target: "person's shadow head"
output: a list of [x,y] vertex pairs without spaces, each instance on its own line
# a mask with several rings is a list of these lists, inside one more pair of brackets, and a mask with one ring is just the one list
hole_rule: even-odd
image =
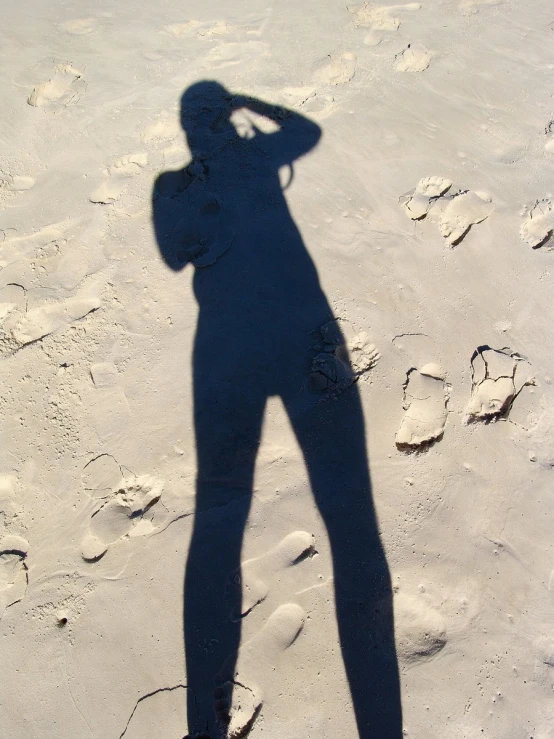
[[218,134],[236,134],[235,130],[230,120],[230,115],[232,108],[233,95],[220,83],[209,80],[203,80],[188,87],[184,92],[181,98],[180,119],[192,157],[208,154],[212,146],[213,137]]

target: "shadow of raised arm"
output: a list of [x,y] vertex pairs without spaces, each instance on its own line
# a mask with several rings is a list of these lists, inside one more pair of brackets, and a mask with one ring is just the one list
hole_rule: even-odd
[[231,99],[231,111],[243,108],[272,120],[279,126],[279,130],[270,134],[262,134],[264,141],[264,149],[270,147],[270,154],[274,163],[279,167],[286,164],[290,166],[294,161],[307,153],[317,145],[322,135],[322,130],[317,124],[299,113],[285,107],[267,103],[256,98],[239,95]]

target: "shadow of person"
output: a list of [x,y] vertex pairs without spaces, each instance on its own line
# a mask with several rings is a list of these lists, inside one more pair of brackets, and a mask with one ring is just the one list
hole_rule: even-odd
[[[194,415],[197,455],[196,511],[185,576],[184,617],[189,736],[227,734],[214,707],[214,687],[234,679],[242,626],[240,620],[230,618],[230,612],[241,612],[240,592],[235,591],[233,604],[225,598],[231,573],[240,568],[241,545],[252,494],[255,460],[259,446],[265,405],[270,395],[281,398],[304,456],[313,493],[331,544],[340,645],[361,739],[401,739],[401,712],[398,670],[394,645],[390,578],[372,503],[363,414],[356,384],[351,386],[336,399],[325,399],[308,381],[313,355],[314,331],[334,318],[315,269],[287,206],[278,170],[288,165],[290,182],[294,162],[318,144],[321,128],[299,114],[249,97],[233,96],[215,81],[202,81],[187,88],[182,99],[182,123],[193,159],[184,170],[162,173],[155,183],[153,199],[154,227],[162,257],[172,270],[180,270],[190,262],[195,266],[194,291],[199,310],[193,357]],[[229,117],[237,109],[265,116],[276,130],[266,134],[253,124],[245,136],[239,136]]]

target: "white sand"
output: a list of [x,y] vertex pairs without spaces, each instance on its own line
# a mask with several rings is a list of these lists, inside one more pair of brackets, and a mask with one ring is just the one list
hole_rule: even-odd
[[[552,100],[554,15],[549,1],[439,0],[405,5],[348,7],[330,0],[222,2],[37,0],[4,3],[1,35],[0,294],[3,439],[0,472],[0,598],[2,674],[0,736],[11,739],[181,739],[187,733],[183,625],[183,576],[193,521],[196,470],[190,360],[198,310],[192,289],[193,266],[174,274],[161,260],[152,227],[151,189],[159,173],[184,167],[191,159],[179,122],[179,98],[188,85],[209,78],[239,92],[288,107],[317,122],[324,132],[319,145],[297,163],[285,197],[347,340],[353,369],[330,339],[312,369],[321,392],[337,405],[357,386],[364,408],[374,498],[395,591],[395,634],[401,678],[404,733],[414,739],[552,739],[554,735],[554,510],[553,267],[554,111]],[[267,406],[243,551],[243,629],[237,679],[249,672],[251,683],[235,690],[231,731],[252,721],[251,736],[272,739],[358,737],[338,639],[330,547],[309,487],[302,457],[280,399],[271,398]],[[237,112],[233,120],[241,136],[252,136],[251,115]],[[278,127],[257,117],[259,128],[270,133]],[[230,235],[220,253],[234,248]]]

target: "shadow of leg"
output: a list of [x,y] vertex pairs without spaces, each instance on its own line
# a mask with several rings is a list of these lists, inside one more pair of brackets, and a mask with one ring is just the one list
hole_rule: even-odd
[[[187,714],[189,730],[194,737],[194,732],[209,731],[213,737],[217,736],[217,717],[215,712],[214,691],[217,684],[231,678],[238,654],[241,632],[241,621],[232,621],[229,616],[232,608],[240,608],[240,604],[232,604],[227,596],[230,574],[240,562],[242,535],[249,509],[249,498],[243,495],[236,503],[197,514],[186,568],[184,608],[186,667],[188,694]],[[224,663],[231,674],[220,675]]]
[[395,647],[390,576],[379,534],[376,516],[372,502],[363,417],[358,391],[355,385],[337,399],[289,409],[293,425],[305,458],[315,499],[326,525],[331,545],[334,574],[336,609],[342,654],[351,693],[360,739],[400,739],[402,732],[400,689]]
[[207,372],[198,372],[199,381],[195,383],[195,423],[198,464],[197,494],[194,528],[187,561],[184,590],[184,620],[187,690],[188,696],[187,717],[190,736],[207,731],[214,738],[220,735],[218,725],[226,722],[223,713],[216,714],[214,693],[216,686],[233,679],[241,637],[241,621],[230,617],[241,610],[241,588],[229,587],[231,575],[239,569],[243,534],[249,510],[256,454],[259,443],[264,404],[263,399],[248,397],[248,390],[232,387]]

